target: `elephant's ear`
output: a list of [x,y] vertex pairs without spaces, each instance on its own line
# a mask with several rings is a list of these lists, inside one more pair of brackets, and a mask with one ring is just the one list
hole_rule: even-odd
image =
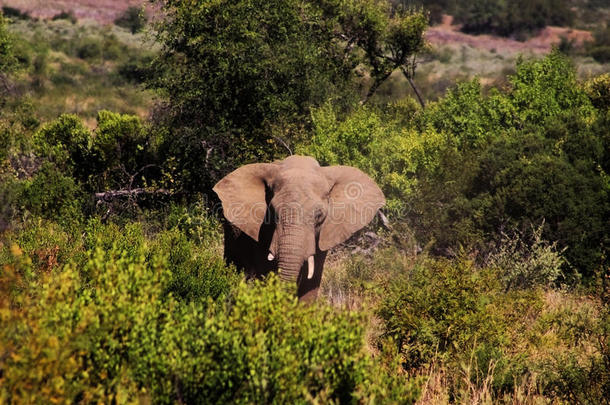
[[329,208],[326,218],[321,227],[318,245],[321,250],[327,250],[349,238],[354,233],[368,224],[373,218],[377,212],[385,203],[384,194],[370,177],[358,169],[347,166],[332,166],[330,167],[322,167],[321,170],[328,180],[331,187],[329,198]]
[[256,241],[258,241],[259,231],[264,220],[267,209],[266,196],[266,183],[273,177],[278,165],[265,163],[245,165],[228,174],[215,185],[213,189],[221,200],[225,218]]

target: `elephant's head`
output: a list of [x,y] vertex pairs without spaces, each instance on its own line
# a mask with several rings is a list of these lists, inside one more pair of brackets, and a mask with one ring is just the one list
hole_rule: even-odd
[[[214,189],[221,201],[226,219],[268,250],[268,260],[277,260],[280,277],[287,281],[295,281],[304,262],[308,262],[308,278],[313,277],[314,253],[325,251],[342,242],[371,221],[378,209],[384,205],[385,200],[382,192],[372,179],[358,169],[347,166],[321,167],[314,158],[299,156],[291,156],[284,160],[272,163],[249,164],[241,167],[226,176],[215,185]],[[271,237],[262,238],[264,227],[272,227]]]

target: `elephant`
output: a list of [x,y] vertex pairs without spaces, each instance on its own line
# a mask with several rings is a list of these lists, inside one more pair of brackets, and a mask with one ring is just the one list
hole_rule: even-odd
[[370,177],[358,169],[348,166],[322,166],[312,157],[294,155],[272,163],[260,163],[248,164],[238,168],[221,179],[213,188],[221,202],[225,220],[223,224],[225,236],[224,247],[224,259],[245,272],[248,278],[260,278],[273,271],[278,272],[281,280],[296,284],[296,294],[301,301],[313,301],[317,297],[327,252],[331,248],[343,242],[370,222],[385,202],[384,194]]

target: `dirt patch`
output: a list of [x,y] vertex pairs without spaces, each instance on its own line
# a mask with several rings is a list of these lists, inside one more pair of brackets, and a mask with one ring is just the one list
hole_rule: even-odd
[[572,41],[575,46],[582,46],[585,42],[593,40],[591,32],[587,31],[561,27],[556,27],[550,26],[543,29],[535,36],[525,41],[518,41],[513,39],[498,37],[490,35],[471,35],[460,32],[460,25],[454,24],[451,16],[444,16],[442,24],[430,28],[425,36],[432,45],[465,45],[490,51],[517,53],[523,52],[542,53],[547,53],[551,50],[552,46],[560,43],[562,38]]
[[72,11],[78,19],[91,19],[104,24],[110,24],[130,6],[140,6],[149,4],[146,0],[0,0],[0,5],[13,7],[28,13],[33,17],[46,19],[54,16],[63,11]]

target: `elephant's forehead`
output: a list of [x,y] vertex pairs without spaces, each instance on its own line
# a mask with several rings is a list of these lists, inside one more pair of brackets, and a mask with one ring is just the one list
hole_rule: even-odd
[[327,179],[316,170],[305,170],[301,168],[289,168],[291,169],[282,170],[279,176],[278,186],[283,191],[299,192],[299,194],[315,196],[326,194],[330,187]]
[[292,168],[312,169],[320,167],[319,163],[313,158],[308,156],[304,156],[294,155],[295,156],[290,156],[280,162],[282,166],[287,169]]

